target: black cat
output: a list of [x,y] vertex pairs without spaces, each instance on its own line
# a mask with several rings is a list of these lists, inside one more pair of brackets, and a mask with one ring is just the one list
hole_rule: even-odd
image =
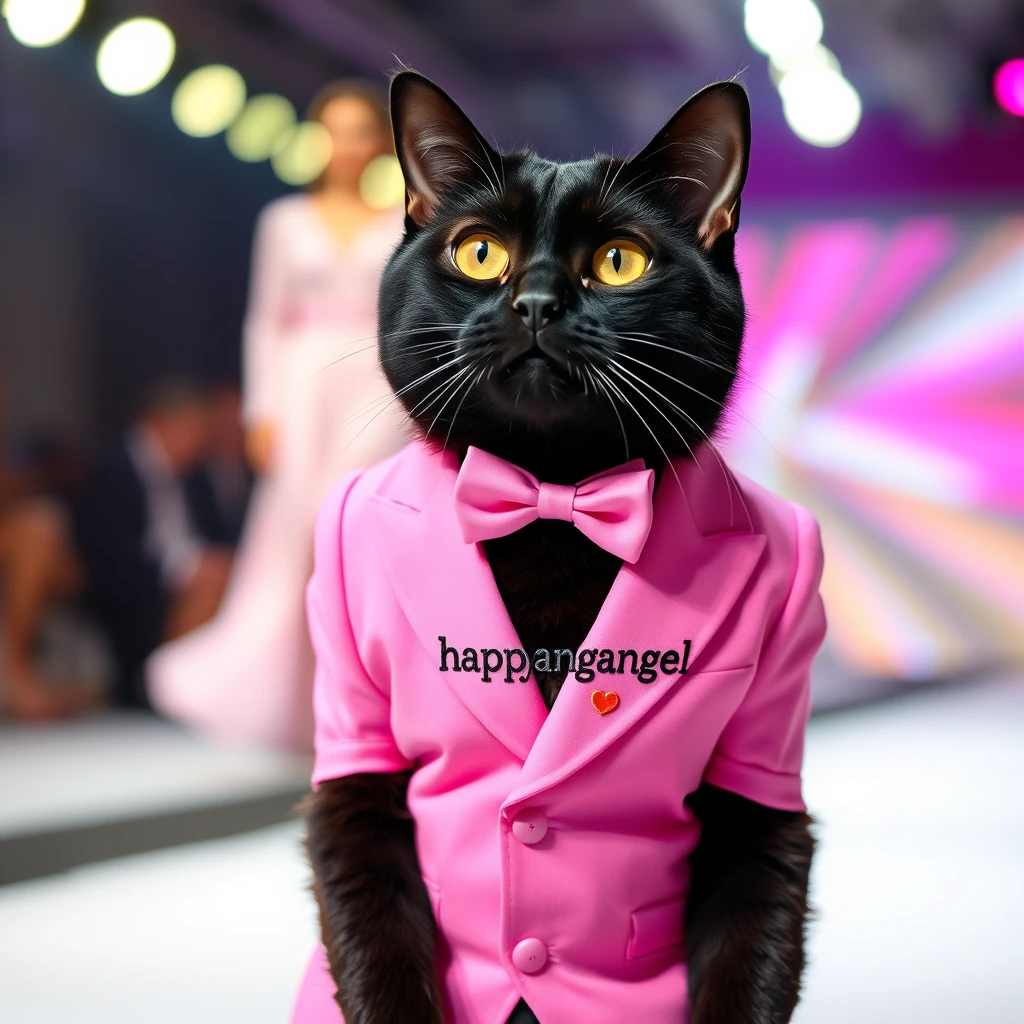
[[[749,108],[743,88],[732,82],[713,84],[687,102],[639,155],[627,161],[606,156],[560,165],[529,152],[497,153],[442,90],[410,71],[392,81],[391,99],[396,145],[407,183],[406,231],[380,283],[380,363],[424,439],[463,455],[470,444],[506,459],[545,481],[568,484],[639,455],[660,477],[670,457],[687,456],[716,430],[737,375],[745,312],[733,248],[749,154]],[[323,783],[306,801],[307,845],[329,963],[347,1024],[422,1024],[443,1020],[434,956],[434,919],[418,866],[405,792],[410,773],[350,776]],[[702,823],[702,839],[694,856],[685,925],[691,1024],[773,1024],[789,1020],[799,996],[813,839],[808,815],[774,810],[705,783],[687,800]],[[622,563],[565,521],[539,520],[513,534],[485,542],[486,556],[524,648],[577,648],[584,640]],[[565,677],[555,672],[537,675],[549,711]],[[538,1020],[522,1000],[509,1021],[525,1024]]]

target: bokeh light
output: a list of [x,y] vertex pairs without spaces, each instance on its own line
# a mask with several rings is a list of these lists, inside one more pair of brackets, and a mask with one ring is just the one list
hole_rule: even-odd
[[287,184],[298,186],[305,185],[317,179],[323,172],[330,160],[332,151],[332,142],[330,134],[324,126],[316,122],[303,122],[288,130],[279,141],[272,156],[272,167],[278,178]]
[[399,161],[394,155],[382,155],[371,161],[365,169],[360,179],[359,188],[361,197],[368,206],[375,209],[388,209],[403,203],[405,196],[405,184]]
[[752,46],[770,57],[781,60],[811,49],[821,40],[823,29],[823,19],[817,5],[811,0],[746,0],[744,8],[744,25],[747,36]]
[[167,26],[156,19],[141,17],[131,19],[114,28],[101,43],[97,56],[97,69],[101,82],[110,92],[124,96],[136,95],[149,91],[165,77],[173,62],[176,48],[173,34]]
[[822,44],[818,43],[814,46],[795,55],[781,58],[774,57],[769,60],[769,75],[773,83],[777,87],[784,76],[800,68],[811,67],[825,67],[837,72],[841,72],[841,66],[834,53]]
[[293,129],[296,123],[295,107],[284,97],[274,94],[263,94],[251,98],[238,118],[227,131],[226,142],[231,153],[241,161],[254,163],[261,162],[270,158],[286,133]]
[[828,66],[808,66],[799,68],[783,76],[778,85],[787,122],[796,135],[804,141],[817,146],[828,147],[840,145],[852,136],[860,122],[862,107],[859,95],[851,84],[838,72]]
[[193,137],[202,138],[213,136],[226,129],[238,118],[245,105],[247,92],[244,80],[236,70],[225,65],[209,65],[193,71],[178,86],[172,99],[172,116],[175,123],[182,132]]
[[79,22],[85,7],[85,0],[5,0],[2,7],[2,13],[14,38],[24,45],[32,47],[46,47],[58,43],[68,36]]
[[1010,114],[1024,117],[1024,58],[1007,61],[998,68],[993,79],[993,92],[998,103]]

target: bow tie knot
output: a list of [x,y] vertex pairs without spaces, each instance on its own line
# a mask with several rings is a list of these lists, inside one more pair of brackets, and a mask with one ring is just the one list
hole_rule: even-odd
[[574,504],[578,490],[577,486],[540,482],[539,486],[536,505],[539,519],[559,519],[573,521]]
[[468,450],[455,484],[455,511],[465,542],[471,543],[509,534],[538,519],[558,519],[570,522],[599,546],[631,564],[638,559],[652,527],[654,474],[640,458],[587,478],[575,486],[542,482],[525,470],[489,453],[471,446]]

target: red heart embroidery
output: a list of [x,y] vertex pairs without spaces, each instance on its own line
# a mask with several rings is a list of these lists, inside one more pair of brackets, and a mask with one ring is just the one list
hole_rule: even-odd
[[610,691],[594,690],[591,695],[591,701],[596,710],[603,715],[613,710],[618,706],[619,700],[617,693]]

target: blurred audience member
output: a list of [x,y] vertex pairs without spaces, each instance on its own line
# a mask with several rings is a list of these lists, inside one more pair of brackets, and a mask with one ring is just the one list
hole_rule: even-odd
[[241,417],[241,394],[238,386],[221,386],[212,394],[210,441],[206,458],[185,480],[185,486],[201,532],[208,540],[235,548],[239,543],[254,482],[254,475],[246,460],[244,432]]
[[379,370],[376,341],[376,302],[380,273],[401,235],[405,210],[400,205],[382,212],[364,202],[359,183],[372,159],[394,152],[385,95],[367,82],[343,82],[329,87],[314,101],[309,116],[326,126],[334,142],[331,162],[311,191],[274,201],[261,215],[256,231],[250,299],[244,338],[244,408],[249,456],[260,475],[232,579],[218,618],[190,636],[158,650],[146,666],[151,698],[159,709],[223,738],[305,749],[312,747],[312,660],[304,612],[304,591],[312,566],[312,533],[317,507],[332,481],[348,469],[365,466],[392,454],[405,443],[405,417]]
[[66,508],[59,498],[59,484],[67,484],[69,465],[66,452],[49,445],[30,452],[30,458],[21,463],[5,460],[0,463],[0,579],[2,583],[2,672],[0,676],[0,714],[24,720],[52,719],[84,710],[91,704],[91,694],[67,680],[62,687],[53,687],[41,678],[36,661],[36,643],[42,618],[54,599],[72,597],[80,585],[81,573],[69,540],[70,531]]
[[74,504],[75,540],[86,570],[87,602],[108,636],[119,668],[113,698],[120,706],[148,706],[140,675],[146,657],[160,642],[180,637],[208,620],[217,611],[231,567],[231,548],[206,540],[183,479],[197,468],[208,452],[211,426],[210,398],[206,392],[186,382],[168,382],[156,388],[127,437],[94,466]]

